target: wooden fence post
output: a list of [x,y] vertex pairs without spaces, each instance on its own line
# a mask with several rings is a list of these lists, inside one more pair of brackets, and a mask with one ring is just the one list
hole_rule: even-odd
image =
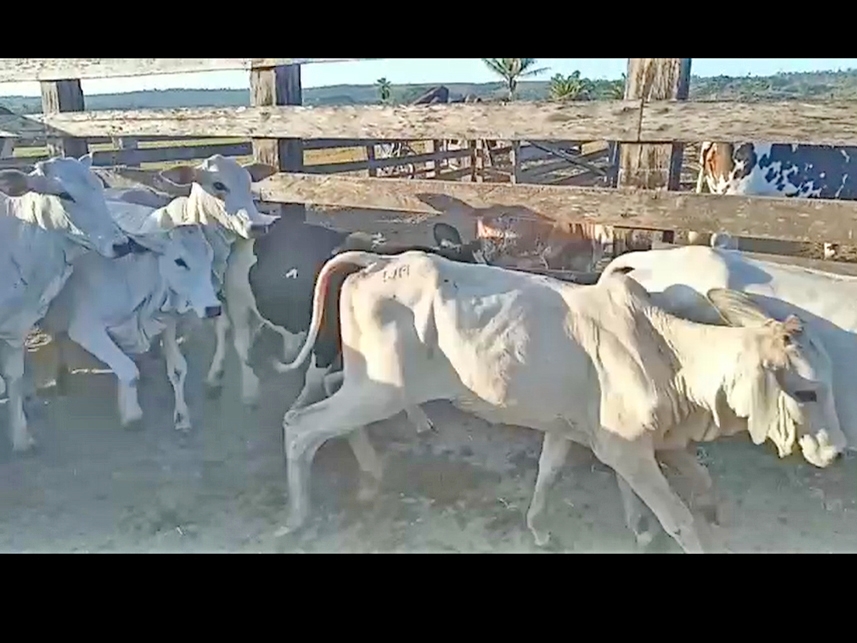
[[374,140],[371,145],[366,145],[366,151],[368,166],[367,172],[369,177],[378,177],[378,169],[374,166],[374,162],[376,159],[376,148]]
[[521,150],[520,141],[511,141],[511,149],[509,153],[509,158],[511,165],[510,183],[516,184],[520,181],[521,163],[520,156]]
[[[253,68],[250,73],[251,106],[302,105],[302,95],[300,65],[285,65],[271,68]],[[301,139],[252,139],[253,157],[258,162],[266,163],[275,167],[281,172],[303,172],[303,147]],[[280,215],[304,221],[306,217],[305,204],[279,204]]]
[[471,165],[471,182],[483,183],[484,178],[484,164],[483,147],[484,143],[483,139],[477,139],[469,141]]
[[[617,185],[639,187],[649,189],[666,188],[670,190],[678,190],[680,186],[680,177],[684,145],[680,143],[661,145],[624,144],[619,144]],[[630,58],[628,64],[625,100],[639,99],[642,105],[647,101],[672,99],[687,100],[689,94],[691,59],[653,58]],[[663,231],[663,241],[673,243],[674,231]]]
[[[138,150],[138,139],[135,137],[113,137],[112,144],[117,151],[126,150]],[[139,168],[141,165],[136,153],[130,153],[128,160],[123,164],[126,166]]]
[[[63,112],[85,111],[84,97],[79,79],[71,80],[47,81],[40,82],[43,114],[47,115]],[[48,137],[47,142],[48,156],[65,156],[78,158],[88,153],[88,146],[86,138]]]

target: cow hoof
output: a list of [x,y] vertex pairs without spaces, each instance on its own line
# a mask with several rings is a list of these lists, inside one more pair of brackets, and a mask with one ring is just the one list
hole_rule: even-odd
[[242,402],[243,406],[249,410],[256,410],[258,407],[258,398],[242,398]]
[[363,503],[370,502],[376,499],[380,492],[380,481],[373,479],[365,479],[360,481],[357,496],[358,501]]
[[181,432],[190,432],[192,427],[189,418],[183,414],[177,414],[174,419],[175,425],[175,430]]
[[140,418],[134,419],[127,422],[123,425],[123,429],[130,432],[138,432],[142,430],[143,426],[143,421],[142,417]]
[[707,522],[712,525],[720,526],[720,518],[718,508],[717,506],[712,504],[713,505],[707,505],[700,507],[700,512]]
[[26,456],[35,455],[39,450],[39,446],[33,437],[28,436],[26,440],[17,443],[13,443],[12,450],[15,455],[20,456]]
[[550,532],[546,530],[531,529],[534,539],[535,545],[540,548],[545,547],[549,544],[550,540]]
[[206,382],[205,387],[206,397],[210,399],[216,399],[220,397],[222,393],[223,388],[223,384],[220,382],[216,383],[212,383]]
[[652,531],[643,531],[639,532],[634,533],[636,544],[639,549],[647,549],[651,544],[654,541],[655,535]]
[[279,538],[296,534],[304,528],[306,521],[304,516],[290,516],[287,520],[285,525],[279,528],[274,534],[275,538]]

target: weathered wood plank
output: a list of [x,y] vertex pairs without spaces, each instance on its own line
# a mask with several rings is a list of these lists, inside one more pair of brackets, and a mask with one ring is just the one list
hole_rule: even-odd
[[725,230],[734,235],[812,242],[833,240],[852,244],[857,236],[857,202],[702,194],[617,188],[580,188],[539,185],[476,183],[429,180],[376,179],[309,174],[278,174],[258,184],[257,188],[262,199],[270,201],[296,201],[312,204],[432,213],[436,211],[422,198],[440,195],[457,199],[474,208],[496,207],[516,207],[552,219],[568,221],[583,221],[630,228],[660,230],[672,227],[710,232]]
[[[680,144],[651,145],[623,144],[620,148],[618,184],[653,189],[664,188],[678,190],[683,148]],[[629,58],[625,98],[647,103],[657,100],[673,99],[683,101],[688,98],[690,79],[691,59],[671,58]]]
[[350,172],[398,166],[404,163],[424,163],[430,161],[438,161],[445,159],[469,156],[470,152],[467,148],[459,150],[453,150],[434,152],[403,157],[377,158],[373,160],[307,165],[305,167],[307,171],[316,174],[322,174]]
[[[258,107],[281,106],[285,105],[298,106],[302,104],[301,65],[287,65],[268,68],[254,68],[250,73],[250,83],[251,105]],[[253,155],[256,161],[270,165],[282,172],[301,172],[303,168],[303,146],[300,138],[254,137],[252,141]],[[305,221],[306,214],[304,205],[300,203],[289,203],[279,206],[279,215]]]
[[826,100],[809,102],[780,101],[750,102],[715,101],[662,101],[647,103],[643,109],[640,131],[640,141],[760,141],[774,143],[795,143],[825,145],[857,145],[857,102],[850,100]]
[[19,120],[42,122],[75,136],[237,137],[246,138],[343,138],[421,140],[436,138],[475,140],[484,138],[509,140],[548,137],[599,140],[606,133],[621,132],[617,138],[635,140],[640,116],[638,104],[618,101],[592,102],[562,105],[558,103],[464,104],[390,107],[384,106],[357,106],[317,107],[293,106],[127,110],[100,110],[77,115],[65,114],[52,116],[0,117],[0,135],[21,136],[8,121]]
[[[374,141],[370,139],[310,139],[303,142],[303,150],[336,149],[358,147],[364,147]],[[140,136],[135,138],[139,144],[155,141],[161,142],[168,141],[174,142],[176,147],[187,147],[186,143],[198,139],[193,137],[166,137]],[[15,147],[40,147],[46,145],[46,138],[42,132],[38,137],[28,138],[22,137],[17,140]],[[86,137],[90,145],[110,144],[123,137],[105,137]],[[374,143],[382,143],[387,141],[377,139]],[[29,127],[42,126],[39,124],[33,123]],[[243,144],[243,142],[237,143],[228,142],[223,144]],[[249,139],[245,144],[250,145]],[[211,145],[221,145],[220,143]],[[165,149],[173,149],[168,147]]]
[[[683,151],[683,144],[643,145],[623,142],[619,148],[619,165],[617,179],[617,186],[678,190],[679,186]],[[656,100],[672,99],[682,101],[688,99],[690,80],[691,58],[629,58],[624,99],[639,99],[643,104]],[[622,252],[626,243],[628,231],[616,236],[618,243],[614,243],[614,250],[618,253]],[[673,242],[674,231],[663,231],[663,241]]]
[[[42,101],[42,112],[47,115],[64,112],[83,112],[85,108],[84,96],[80,80],[58,80],[40,82]],[[48,156],[69,156],[78,158],[88,153],[88,145],[85,138],[65,137],[49,137],[47,141],[47,150]]]
[[392,107],[384,106],[195,108],[152,110],[102,111],[52,115],[0,116],[0,136],[36,136],[44,123],[75,136],[159,136],[163,137],[320,138],[427,140],[433,138],[462,139],[533,140],[553,138],[563,140],[615,140],[623,142],[664,143],[678,141],[725,140],[753,140],[848,145],[857,145],[857,101],[830,101],[814,103],[778,102],[762,103],[658,101],[645,104],[641,121],[639,101],[596,101],[561,103],[534,103],[519,101],[507,104],[480,103]]
[[196,146],[162,147],[97,151],[93,151],[93,164],[97,166],[124,165],[137,166],[141,163],[158,163],[174,161],[178,162],[185,161],[201,160],[217,154],[229,157],[240,157],[252,155],[252,145],[248,143],[219,144]]
[[[189,146],[163,147],[111,150],[93,150],[93,166],[104,167],[120,165],[131,166],[141,163],[183,162],[201,160],[217,154],[229,157],[239,157],[250,156],[253,152],[251,142]],[[385,167],[400,164],[402,159],[377,159],[373,165],[366,161],[304,165],[305,170],[312,173],[332,173],[358,171],[374,167]],[[457,158],[468,155],[469,151],[465,149],[408,157],[409,162],[418,162],[428,159],[436,160],[450,158]],[[42,155],[4,159],[0,160],[0,169],[20,166],[26,163],[33,163],[47,159],[48,155]]]
[[204,72],[227,70],[249,70],[255,67],[271,67],[279,65],[353,61],[372,59],[338,58],[269,58],[265,59],[239,58],[207,59],[185,58],[151,59],[71,58],[57,59],[8,58],[0,58],[0,82],[42,81],[68,79],[88,79]]

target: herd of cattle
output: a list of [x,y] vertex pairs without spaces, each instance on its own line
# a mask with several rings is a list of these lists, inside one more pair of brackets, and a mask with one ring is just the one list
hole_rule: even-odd
[[[10,439],[15,453],[34,447],[23,401],[36,392],[25,371],[25,338],[37,324],[58,342],[73,341],[107,365],[118,379],[118,415],[123,427],[143,419],[136,392],[139,375],[134,359],[159,339],[175,399],[175,429],[190,429],[190,416],[183,392],[188,367],[179,343],[178,321],[186,313],[213,320],[217,346],[205,382],[212,396],[220,393],[230,327],[241,370],[241,401],[248,406],[258,403],[259,381],[248,356],[257,333],[264,325],[283,337],[283,356],[270,358],[276,372],[294,371],[310,361],[302,390],[282,421],[290,508],[282,534],[302,528],[309,514],[309,473],[316,449],[333,437],[346,437],[361,470],[360,498],[375,496],[384,470],[364,427],[404,411],[417,432],[434,429],[421,404],[441,398],[490,422],[528,427],[544,432],[535,488],[525,521],[539,546],[550,541],[544,514],[546,496],[574,441],[587,447],[616,473],[627,525],[642,546],[651,541],[659,524],[687,553],[710,550],[705,523],[716,522],[718,504],[710,476],[690,446],[745,431],[756,445],[770,440],[782,458],[798,450],[806,461],[820,468],[831,466],[846,449],[857,449],[857,399],[847,391],[857,368],[857,311],[848,303],[857,291],[857,278],[750,259],[736,250],[701,245],[627,253],[612,259],[594,285],[578,285],[505,267],[497,258],[518,238],[530,243],[539,230],[486,214],[476,222],[476,240],[465,243],[455,226],[435,224],[433,246],[393,246],[367,236],[264,214],[255,206],[251,186],[276,170],[258,163],[245,166],[217,154],[199,164],[163,169],[159,178],[189,192],[176,198],[153,190],[111,188],[91,169],[91,157],[48,159],[29,172],[0,170],[0,266],[6,277],[0,285],[0,371],[8,398]],[[542,263],[555,251],[600,258],[610,236],[606,228],[583,236],[554,226],[546,233]],[[692,481],[692,507],[675,493],[658,463],[668,464]],[[747,160],[724,171],[749,174]],[[720,172],[724,166],[705,161],[702,168]]]

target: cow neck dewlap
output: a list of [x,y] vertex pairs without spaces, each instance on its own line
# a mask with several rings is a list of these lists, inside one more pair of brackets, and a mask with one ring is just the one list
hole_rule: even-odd
[[736,378],[737,366],[748,358],[753,359],[757,357],[745,354],[745,341],[747,329],[713,325],[701,324],[676,317],[652,306],[644,312],[672,351],[677,364],[675,380],[676,385],[689,400],[713,414],[717,425],[721,425],[717,404],[718,396],[732,389]]
[[32,192],[28,192],[18,197],[5,197],[3,201],[7,217],[11,216],[36,225],[45,230],[70,230],[73,226],[66,213],[59,197],[51,195],[43,195]]
[[222,228],[227,227],[226,215],[223,203],[217,198],[209,194],[198,183],[193,183],[185,207],[184,217],[190,223],[197,223],[208,226],[217,226]]
[[[50,239],[61,247],[64,254],[66,263],[71,263],[78,257],[88,251],[85,247],[70,237],[70,235],[81,237],[82,233],[69,218],[59,197],[28,192],[20,197],[6,197],[2,200],[6,215],[17,218],[45,232],[39,233],[35,231],[37,236],[47,234]],[[60,234],[48,234],[53,231]]]

